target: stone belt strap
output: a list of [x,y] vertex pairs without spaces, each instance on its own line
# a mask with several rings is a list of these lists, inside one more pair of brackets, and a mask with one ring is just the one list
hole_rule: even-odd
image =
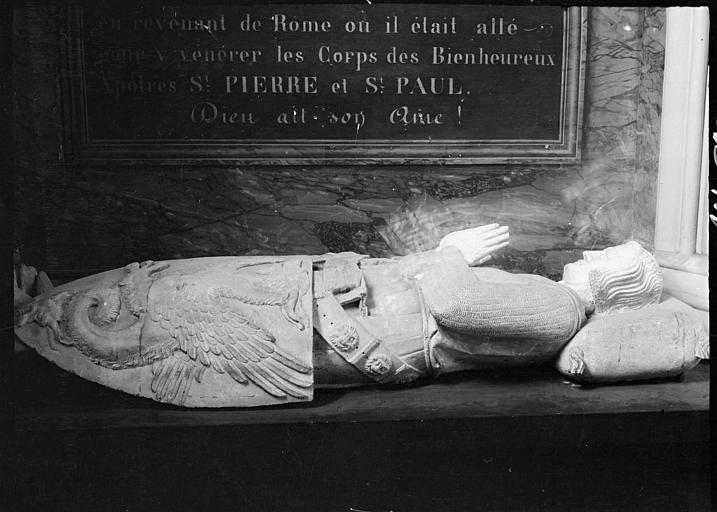
[[379,383],[400,382],[410,382],[420,377],[424,372],[409,364],[403,359],[384,342],[372,334],[361,324],[360,320],[352,316],[346,311],[333,294],[329,293],[314,298],[314,328],[335,351],[345,360],[373,380]]

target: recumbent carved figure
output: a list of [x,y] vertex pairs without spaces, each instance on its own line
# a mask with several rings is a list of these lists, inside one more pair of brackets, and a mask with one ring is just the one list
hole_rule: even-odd
[[[663,282],[655,259],[635,242],[602,251],[586,251],[583,260],[566,266],[563,281],[481,267],[495,251],[508,245],[508,228],[494,224],[448,234],[435,250],[393,259],[377,259],[351,253],[284,257],[221,257],[137,263],[65,284],[16,307],[16,333],[24,342],[61,367],[90,380],[140,396],[191,407],[251,406],[312,400],[314,387],[410,382],[428,376],[489,366],[547,363],[557,359],[558,370],[578,380],[593,382],[678,374],[708,355],[707,334],[702,322],[683,305],[659,304]],[[606,366],[600,350],[590,352],[591,340],[609,331],[611,342],[627,342],[641,366]],[[605,315],[624,315],[611,329],[595,324]],[[632,339],[620,326],[640,334]],[[656,346],[663,359],[653,357]]]

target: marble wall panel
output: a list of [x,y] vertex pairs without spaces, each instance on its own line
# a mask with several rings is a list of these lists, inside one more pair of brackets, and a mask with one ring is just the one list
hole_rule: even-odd
[[[583,248],[597,248],[635,238],[651,245],[654,226],[654,201],[657,166],[662,67],[664,58],[664,8],[590,8],[586,73],[583,159],[579,165],[553,166],[274,167],[205,166],[74,167],[57,165],[57,146],[46,141],[35,152],[36,167],[29,163],[18,171],[24,174],[19,186],[16,224],[22,227],[15,242],[25,246],[33,262],[50,270],[85,271],[119,266],[133,260],[237,254],[279,254],[354,251],[383,257],[430,249],[449,231],[492,221],[511,225],[511,247],[496,258],[494,263],[508,269],[558,277],[564,263],[575,258]],[[55,96],[50,95],[30,108],[30,117],[17,116],[17,146],[28,152],[35,139],[27,126],[38,116],[47,125],[59,121]],[[36,53],[56,45],[36,34],[16,58],[30,61],[35,73],[39,72]],[[37,30],[25,15],[18,18],[20,30]],[[41,82],[36,86],[50,90],[49,84]]]
[[662,99],[662,88],[664,73],[665,35],[665,10],[661,8],[649,8],[644,11],[642,30],[642,51],[640,77],[640,85],[638,91],[638,127],[635,178],[633,185],[635,210],[632,238],[652,247],[654,237],[656,200],[657,194],[657,178],[659,159],[660,128]]
[[640,8],[592,8],[590,12],[590,27],[588,47],[588,68],[585,98],[587,107],[584,119],[585,124],[584,155],[587,162],[594,162],[601,160],[632,159],[635,155],[635,136],[637,117],[637,102],[641,63]]

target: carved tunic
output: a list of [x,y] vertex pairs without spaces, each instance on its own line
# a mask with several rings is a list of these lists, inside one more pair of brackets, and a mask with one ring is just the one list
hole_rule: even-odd
[[[363,297],[344,302],[344,310],[357,322],[395,351],[408,364],[416,370],[418,376],[479,368],[504,364],[517,365],[546,362],[553,359],[586,321],[584,306],[572,290],[540,276],[513,274],[490,268],[469,268],[458,251],[447,248],[437,252],[412,255],[396,259],[370,259],[348,254],[332,256],[350,261],[364,281],[353,289],[354,295],[344,290],[339,296]],[[323,338],[317,331],[314,338],[314,364],[317,385],[355,385],[371,382],[370,376],[355,371],[338,355],[335,340]],[[315,282],[320,282],[322,270],[315,270]],[[396,382],[414,379],[397,377]]]

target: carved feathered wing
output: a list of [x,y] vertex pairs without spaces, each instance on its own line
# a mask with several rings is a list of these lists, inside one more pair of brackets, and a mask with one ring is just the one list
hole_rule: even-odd
[[203,372],[209,368],[221,374],[227,374],[238,383],[246,384],[251,381],[273,396],[281,398],[289,396],[301,399],[308,399],[313,381],[310,367],[280,349],[276,344],[272,334],[252,320],[249,313],[235,303],[235,299],[226,297],[220,292],[221,286],[214,287],[201,284],[184,282],[164,287],[163,293],[157,294],[149,307],[150,319],[159,324],[169,337],[162,346],[171,351],[173,355],[155,362],[152,368],[153,374],[152,389],[158,400],[182,403],[193,379],[200,383]]

